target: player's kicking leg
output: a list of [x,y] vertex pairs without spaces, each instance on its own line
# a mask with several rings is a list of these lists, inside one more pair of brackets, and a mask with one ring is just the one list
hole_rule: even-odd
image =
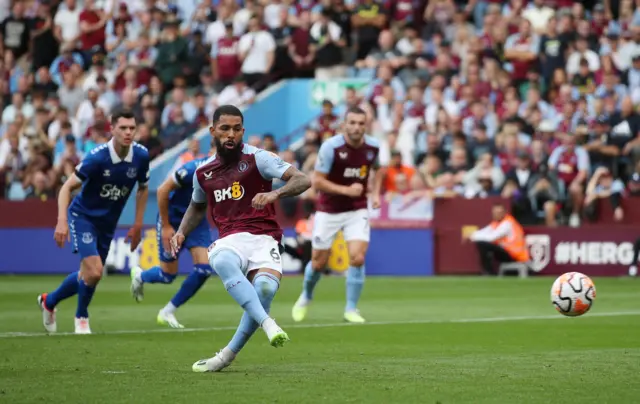
[[[229,366],[259,327],[258,323],[252,319],[250,315],[245,312],[241,318],[240,323],[236,332],[229,343],[219,352],[214,357],[196,362],[193,366],[194,372],[217,372]],[[257,293],[263,307],[268,314],[272,301],[279,287],[280,277],[279,273],[271,272],[258,272],[253,278],[253,285]],[[288,336],[282,334],[280,342],[273,346],[279,346],[288,340]]]
[[[263,329],[272,346],[277,347],[283,346],[289,339],[288,335],[284,332],[268,314],[272,300],[278,290],[281,273],[277,270],[266,268],[258,269],[251,282],[243,273],[243,260],[234,250],[223,248],[212,252],[210,259],[210,263],[223,282],[227,291],[245,311],[237,331],[232,340],[226,347],[213,357],[195,362],[192,368],[196,372],[209,372],[220,371],[226,367],[233,361],[240,350],[259,327]],[[278,263],[280,258],[278,254]]]

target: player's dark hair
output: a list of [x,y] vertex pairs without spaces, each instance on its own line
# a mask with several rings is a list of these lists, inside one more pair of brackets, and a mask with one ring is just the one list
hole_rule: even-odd
[[220,120],[221,116],[225,115],[230,116],[236,116],[241,118],[242,123],[244,122],[244,118],[242,113],[236,106],[230,105],[222,105],[216,109],[213,115],[212,119],[212,123],[215,124]]
[[345,118],[348,114],[366,115],[365,111],[361,108],[357,106],[353,106],[348,108],[345,114]]
[[126,109],[122,109],[115,112],[111,115],[111,124],[114,125],[117,123],[120,118],[129,119],[135,119],[135,114],[130,110]]

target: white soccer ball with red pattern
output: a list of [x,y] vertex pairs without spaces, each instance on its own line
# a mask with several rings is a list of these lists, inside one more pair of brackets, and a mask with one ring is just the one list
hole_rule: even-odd
[[593,281],[587,276],[581,273],[575,272],[569,272],[558,277],[553,284],[551,291],[551,301],[557,311],[564,315],[573,317],[582,315],[589,311],[596,297],[596,289]]

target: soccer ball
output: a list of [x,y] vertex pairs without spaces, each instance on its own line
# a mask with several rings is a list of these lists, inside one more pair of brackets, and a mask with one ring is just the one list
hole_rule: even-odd
[[593,281],[587,276],[581,273],[575,272],[569,272],[558,277],[553,284],[551,291],[551,300],[557,311],[564,315],[573,317],[582,315],[589,311],[596,296],[596,290]]

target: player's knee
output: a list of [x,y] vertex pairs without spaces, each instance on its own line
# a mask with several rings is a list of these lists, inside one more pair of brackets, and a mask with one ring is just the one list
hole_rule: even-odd
[[311,261],[312,269],[317,272],[323,272],[326,267],[328,260],[327,258],[323,257],[313,257]]
[[103,274],[103,267],[100,265],[85,265],[82,272],[82,276],[85,282],[90,285],[94,285],[98,283],[101,279]]
[[259,273],[254,277],[253,284],[259,298],[263,306],[264,307],[269,304],[273,299],[279,287],[279,282],[277,278],[273,275],[268,273]]
[[357,252],[350,255],[350,265],[354,267],[360,267],[364,265],[365,261],[365,254],[360,252]]
[[177,275],[178,271],[178,264],[177,260],[172,262],[161,262],[161,271],[166,275],[171,275],[174,277],[170,280],[173,281]]
[[240,258],[236,253],[232,251],[227,249],[223,249],[213,256],[210,263],[214,271],[222,278],[227,278],[236,274],[240,270],[242,266],[242,262]]

